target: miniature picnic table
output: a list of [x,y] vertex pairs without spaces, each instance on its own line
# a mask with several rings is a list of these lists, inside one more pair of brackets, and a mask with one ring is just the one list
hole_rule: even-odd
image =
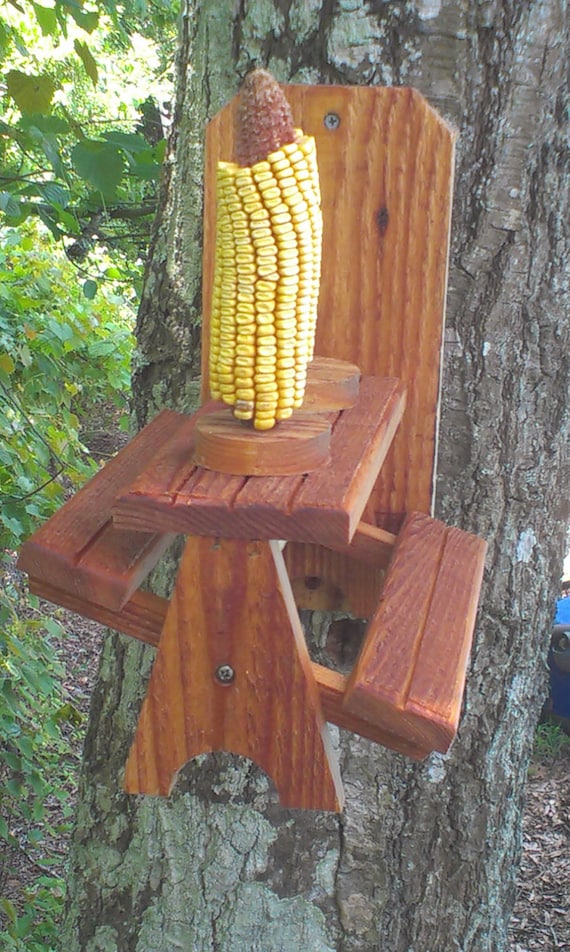
[[[19,561],[35,593],[158,648],[126,768],[125,789],[132,793],[168,794],[182,765],[199,754],[222,749],[248,757],[267,771],[284,806],[338,811],[343,803],[342,787],[325,720],[416,758],[448,749],[457,728],[486,550],[481,538],[433,519],[432,510],[453,159],[453,132],[416,91],[410,89],[286,86],[295,119],[317,142],[324,219],[323,268],[316,350],[304,411],[290,422],[293,429],[311,428],[311,411],[328,422],[328,453],[312,471],[257,475],[223,472],[227,462],[208,444],[210,423],[219,417],[220,405],[208,400],[207,365],[203,365],[204,405],[190,417],[165,409],[24,544]],[[369,620],[359,658],[348,677],[310,661],[297,608],[346,606]],[[232,154],[233,101],[212,120],[207,131],[204,280],[204,349],[206,353],[213,267],[214,173],[217,160]],[[178,533],[188,536],[170,601],[141,589],[142,583]],[[350,397],[335,404],[338,376]],[[288,424],[279,425],[286,443]]]

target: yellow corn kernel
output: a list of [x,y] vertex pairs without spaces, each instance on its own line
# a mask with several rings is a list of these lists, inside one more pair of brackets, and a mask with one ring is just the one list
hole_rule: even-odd
[[272,429],[275,424],[276,420],[276,415],[271,414],[267,417],[261,417],[258,415],[254,416],[253,420],[253,424],[255,429],[260,431],[264,431]]
[[[269,160],[271,163],[272,171],[275,173],[280,171],[284,169],[289,169],[290,165],[289,159],[284,157],[276,160],[272,160],[270,156]],[[276,153],[273,154],[276,155]]]
[[252,404],[255,400],[256,393],[254,388],[248,388],[236,387],[236,401],[252,402]]
[[275,399],[277,399],[278,391],[277,384],[275,380],[271,382],[260,382],[256,381],[256,389],[258,396],[260,400],[275,395]]
[[241,421],[248,421],[252,420],[253,416],[253,405],[249,406],[250,405],[241,406],[240,401],[236,400],[233,412],[235,418]]

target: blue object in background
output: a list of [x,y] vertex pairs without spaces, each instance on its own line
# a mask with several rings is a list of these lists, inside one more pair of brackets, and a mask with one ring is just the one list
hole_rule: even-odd
[[561,624],[570,625],[570,596],[558,599],[555,621],[555,625]]
[[551,713],[555,716],[567,720],[570,726],[570,596],[558,600],[551,646],[549,653],[551,708]]

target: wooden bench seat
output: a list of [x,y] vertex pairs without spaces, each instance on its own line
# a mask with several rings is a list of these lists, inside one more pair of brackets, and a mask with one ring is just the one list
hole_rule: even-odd
[[467,666],[484,566],[486,543],[477,536],[446,525],[424,514],[414,513],[408,515],[399,534],[377,609],[368,626],[360,655],[346,683],[343,704],[345,712],[374,723],[421,749],[446,752],[457,730]]
[[[312,668],[319,691],[324,716],[328,721],[415,759],[421,759],[433,751],[447,751],[457,728],[487,543],[477,537],[416,512],[408,516],[397,538],[379,602],[367,629],[365,640],[353,671],[348,677],[313,662]],[[118,612],[32,577],[29,584],[34,593],[157,647],[169,602],[148,592],[137,591]],[[361,522],[354,538],[354,555],[362,567],[386,559],[386,550],[393,540],[388,535]]]
[[141,584],[173,540],[173,533],[120,531],[112,525],[111,508],[117,494],[133,481],[158,449],[170,439],[179,422],[179,415],[169,410],[164,410],[56,513],[23,544],[18,561],[18,568],[29,575],[31,580],[47,584],[71,595],[116,611],[123,607]]

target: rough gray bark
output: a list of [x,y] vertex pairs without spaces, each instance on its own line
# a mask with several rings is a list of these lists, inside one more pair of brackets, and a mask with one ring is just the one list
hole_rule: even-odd
[[[449,290],[437,508],[443,518],[489,539],[488,567],[460,735],[448,756],[434,755],[418,766],[351,735],[338,739],[348,803],[342,818],[281,811],[259,770],[223,755],[187,766],[170,801],[125,797],[119,784],[153,652],[116,635],[107,640],[91,712],[72,857],[68,909],[62,947],[71,952],[241,952],[294,952],[300,948],[321,952],[487,952],[508,949],[507,929],[519,852],[525,777],[533,733],[545,689],[545,651],[564,545],[568,480],[562,456],[567,435],[568,291],[563,263],[568,254],[568,90],[564,75],[567,8],[564,0],[358,2],[354,0],[188,1],[182,26],[174,129],[138,328],[139,352],[134,381],[135,406],[141,426],[164,403],[187,410],[196,401],[200,307],[201,175],[204,123],[234,92],[251,62],[266,65],[284,81],[411,84],[417,87],[460,131]],[[319,618],[324,643],[328,621]]]

